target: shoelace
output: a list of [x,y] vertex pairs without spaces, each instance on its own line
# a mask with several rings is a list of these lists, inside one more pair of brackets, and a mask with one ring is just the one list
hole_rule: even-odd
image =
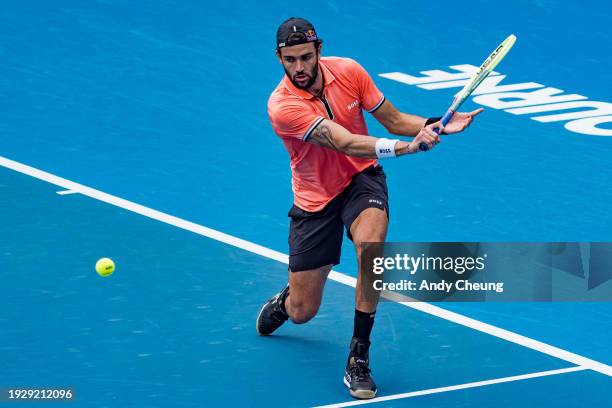
[[351,372],[351,377],[354,377],[359,382],[366,380],[369,376],[369,374],[371,371],[368,366],[364,363],[356,362],[355,364],[350,366],[349,368],[350,374]]

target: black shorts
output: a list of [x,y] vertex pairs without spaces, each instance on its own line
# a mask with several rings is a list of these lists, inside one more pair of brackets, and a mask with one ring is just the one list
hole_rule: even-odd
[[336,197],[321,210],[316,212],[307,212],[294,205],[288,213],[291,218],[289,240],[290,253],[289,260],[290,271],[300,271],[318,268],[329,264],[337,265],[340,259],[343,236],[343,229],[346,228],[348,238],[352,240],[349,228],[362,211],[368,208],[377,208],[386,210],[387,218],[389,214],[388,201],[388,192],[386,182],[386,176],[381,166],[372,166],[355,175],[350,183],[341,194]]

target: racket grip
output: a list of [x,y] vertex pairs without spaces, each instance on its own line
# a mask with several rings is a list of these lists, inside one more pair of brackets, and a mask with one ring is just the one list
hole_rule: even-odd
[[[454,113],[454,111],[450,109],[449,109],[441,119],[440,121],[444,127],[449,122],[452,117]],[[422,142],[419,145],[419,150],[424,151],[428,151],[429,147],[426,143]],[[433,129],[435,133],[439,135],[440,133],[440,128],[435,128]]]

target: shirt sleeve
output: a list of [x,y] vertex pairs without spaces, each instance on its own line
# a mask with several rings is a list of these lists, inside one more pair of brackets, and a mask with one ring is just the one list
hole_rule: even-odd
[[276,134],[281,137],[286,137],[295,138],[306,141],[316,126],[322,122],[324,118],[318,114],[308,105],[298,100],[281,101],[276,102],[271,100],[268,105],[268,114],[273,128]]
[[367,112],[372,113],[378,109],[384,102],[385,98],[381,91],[376,86],[374,82],[368,73],[360,64],[353,60],[351,60],[351,68],[352,74],[356,81],[360,95],[361,103],[362,106]]

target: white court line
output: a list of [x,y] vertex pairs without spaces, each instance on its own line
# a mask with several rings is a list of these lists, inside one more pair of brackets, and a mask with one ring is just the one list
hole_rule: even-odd
[[462,384],[458,385],[429,389],[392,395],[365,400],[355,400],[348,402],[338,403],[315,407],[316,408],[336,408],[353,406],[387,401],[440,393],[464,389],[473,388],[509,382],[524,380],[534,378],[557,375],[562,374],[586,370],[589,368],[576,366],[574,367],[526,374],[481,381]]
[[59,195],[65,195],[74,194],[78,194],[78,191],[70,190],[63,190],[61,191],[60,191],[55,192]]
[[[224,233],[197,224],[94,189],[0,156],[0,165],[13,170],[104,202],[177,227],[280,262],[288,265],[288,255]],[[418,302],[397,302],[405,306],[441,318],[540,352],[574,364],[578,366],[582,366],[612,377],[612,367],[606,364],[530,338],[459,314],[428,303]],[[333,270],[328,277],[333,280],[354,287],[357,279]]]

